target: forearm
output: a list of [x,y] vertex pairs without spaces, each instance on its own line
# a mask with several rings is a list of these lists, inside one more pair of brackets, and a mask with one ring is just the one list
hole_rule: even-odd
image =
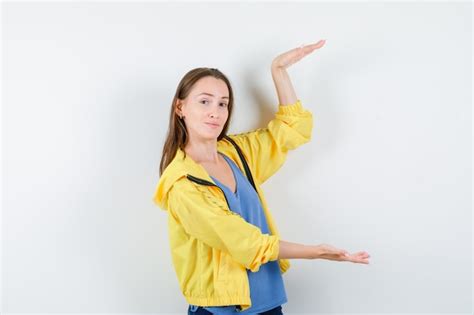
[[272,65],[271,72],[274,83],[279,100],[279,104],[284,105],[294,104],[297,100],[296,94],[289,76],[285,68],[277,67]]
[[278,259],[290,259],[294,258],[311,259],[315,259],[319,257],[318,246],[316,245],[307,245],[289,242],[281,240],[279,242],[279,254]]

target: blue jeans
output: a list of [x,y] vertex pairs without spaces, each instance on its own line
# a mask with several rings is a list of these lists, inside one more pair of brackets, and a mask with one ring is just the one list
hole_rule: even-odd
[[[282,306],[281,305],[269,310],[258,314],[261,315],[283,315],[282,308]],[[194,312],[191,311],[189,305],[188,310],[188,315],[212,315],[212,313],[205,309],[201,307],[200,307]]]

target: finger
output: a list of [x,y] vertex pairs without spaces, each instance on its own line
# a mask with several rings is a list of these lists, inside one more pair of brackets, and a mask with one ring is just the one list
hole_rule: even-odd
[[324,45],[325,41],[323,40],[320,41],[316,43],[305,46],[304,49],[307,49],[309,51],[314,51],[316,49],[320,48]]
[[316,49],[319,47],[312,47],[308,46],[301,49],[301,57],[299,58],[302,58],[311,53]]
[[318,42],[311,44],[306,45],[304,44],[300,45],[299,49],[300,48],[304,48],[308,47],[312,48],[314,47],[318,47],[322,46],[325,42],[327,40],[319,40]]
[[368,259],[354,259],[351,261],[358,263],[362,263],[367,264],[369,263]]
[[296,55],[292,58],[295,58],[295,60],[293,63],[300,60],[301,59],[316,49],[318,47],[314,48],[315,47],[300,45],[302,46],[290,50],[290,55]]
[[326,40],[320,40],[316,43],[311,45],[312,46],[314,46],[321,47],[325,44]]

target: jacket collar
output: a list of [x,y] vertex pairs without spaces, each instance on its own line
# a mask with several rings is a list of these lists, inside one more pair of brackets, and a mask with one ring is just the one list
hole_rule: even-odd
[[[178,149],[173,159],[165,169],[158,182],[153,200],[161,208],[166,211],[166,204],[168,192],[176,181],[188,175],[214,183],[213,181],[203,166],[194,161],[189,155],[185,153],[182,149],[178,148]],[[228,137],[227,137],[217,142],[217,151],[227,155],[227,154],[231,153],[230,150],[236,150],[233,146],[234,143],[227,141]]]

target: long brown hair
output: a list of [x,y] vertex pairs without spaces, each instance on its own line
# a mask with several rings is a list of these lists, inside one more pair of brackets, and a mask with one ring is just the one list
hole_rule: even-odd
[[192,88],[197,81],[202,78],[208,76],[223,80],[227,85],[229,93],[228,114],[228,118],[222,130],[216,141],[221,140],[226,135],[231,118],[233,105],[233,91],[229,79],[219,70],[215,68],[201,67],[199,68],[195,68],[186,73],[179,83],[171,105],[168,130],[165,142],[163,148],[159,171],[161,176],[163,172],[173,159],[179,147],[183,150],[183,152],[188,140],[187,132],[184,120],[179,118],[175,111],[178,99],[183,100],[188,96]]

